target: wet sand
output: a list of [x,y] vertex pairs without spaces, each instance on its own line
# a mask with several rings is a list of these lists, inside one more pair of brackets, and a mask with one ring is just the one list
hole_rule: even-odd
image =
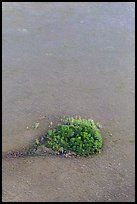
[[[3,153],[21,148],[26,145],[34,138],[46,129],[50,121],[57,122],[60,117],[64,115],[80,115],[84,117],[92,118],[103,125],[105,140],[104,148],[102,153],[90,158],[83,158],[35,157],[7,159],[3,159],[2,163],[3,176],[2,174],[3,201],[86,201],[124,201],[129,202],[134,201],[135,191],[135,159],[134,154],[135,147],[134,143],[135,139],[135,124],[134,111],[135,113],[134,94],[134,73],[135,69],[134,58],[134,3],[32,3],[8,3],[3,3],[3,32],[2,37],[3,41],[2,94],[2,143]],[[39,122],[40,126],[36,130],[31,127],[34,122]],[[112,132],[112,137],[109,136],[108,131]]]

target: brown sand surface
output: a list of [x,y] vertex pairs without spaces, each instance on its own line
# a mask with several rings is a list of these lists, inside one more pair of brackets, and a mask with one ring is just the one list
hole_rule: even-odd
[[[2,35],[3,43],[2,47],[3,51],[2,82],[2,143],[3,153],[25,147],[33,139],[47,129],[50,121],[57,122],[59,118],[66,114],[70,116],[77,115],[94,119],[102,124],[105,140],[102,153],[88,158],[65,158],[56,156],[15,158],[6,158],[2,160],[2,196],[3,202],[8,201],[16,202],[49,201],[101,201],[128,202],[135,201],[135,119],[134,115],[135,111],[135,92],[134,83],[135,79],[134,74],[135,69],[134,58],[134,3],[116,3],[69,2],[52,3],[40,2],[3,2],[3,26]],[[40,124],[36,130],[31,127],[34,122],[39,122]],[[111,137],[108,132],[112,132]]]

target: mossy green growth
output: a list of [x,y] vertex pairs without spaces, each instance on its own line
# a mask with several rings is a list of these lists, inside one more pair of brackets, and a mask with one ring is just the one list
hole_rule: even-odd
[[103,139],[101,135],[101,133],[96,124],[93,120],[89,119],[85,119],[80,117],[67,117],[63,119],[62,120],[60,124],[59,124],[55,127],[48,130],[46,137],[46,146],[53,149],[53,150],[61,152],[66,152],[71,151],[77,154],[78,155],[84,155],[84,156],[92,154],[99,152],[102,147],[103,143]]

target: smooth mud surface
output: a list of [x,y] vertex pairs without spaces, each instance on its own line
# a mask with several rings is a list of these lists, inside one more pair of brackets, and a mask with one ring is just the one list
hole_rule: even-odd
[[[7,158],[2,159],[2,181],[3,201],[21,202],[26,201],[56,201],[113,201],[128,202],[135,201],[135,130],[135,119],[134,115],[135,111],[135,90],[134,83],[135,79],[134,46],[134,36],[135,32],[134,23],[134,3],[98,3],[78,2],[50,3],[42,2],[38,3],[30,2],[12,3],[6,1],[3,5],[2,19],[3,23],[2,38],[3,42],[2,47],[3,51],[2,82],[2,142],[3,154],[25,147],[29,142],[47,129],[50,121],[56,122],[64,115],[72,116],[77,115],[88,118],[92,118],[102,124],[105,138],[104,147],[102,153],[88,158],[65,158],[58,156]],[[35,129],[32,125],[38,121],[39,127]],[[111,137],[108,132],[112,133]]]

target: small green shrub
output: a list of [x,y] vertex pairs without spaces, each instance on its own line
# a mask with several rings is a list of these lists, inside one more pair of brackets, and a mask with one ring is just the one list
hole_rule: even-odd
[[59,124],[54,128],[50,128],[47,133],[46,136],[46,141],[45,145],[49,148],[52,148],[52,150],[60,152],[66,152],[70,151],[75,153],[78,155],[82,155],[87,156],[85,155],[93,154],[99,152],[102,147],[103,143],[103,140],[100,131],[94,121],[90,119],[76,118],[78,117],[72,118],[74,117],[67,117],[62,120],[60,124]]

